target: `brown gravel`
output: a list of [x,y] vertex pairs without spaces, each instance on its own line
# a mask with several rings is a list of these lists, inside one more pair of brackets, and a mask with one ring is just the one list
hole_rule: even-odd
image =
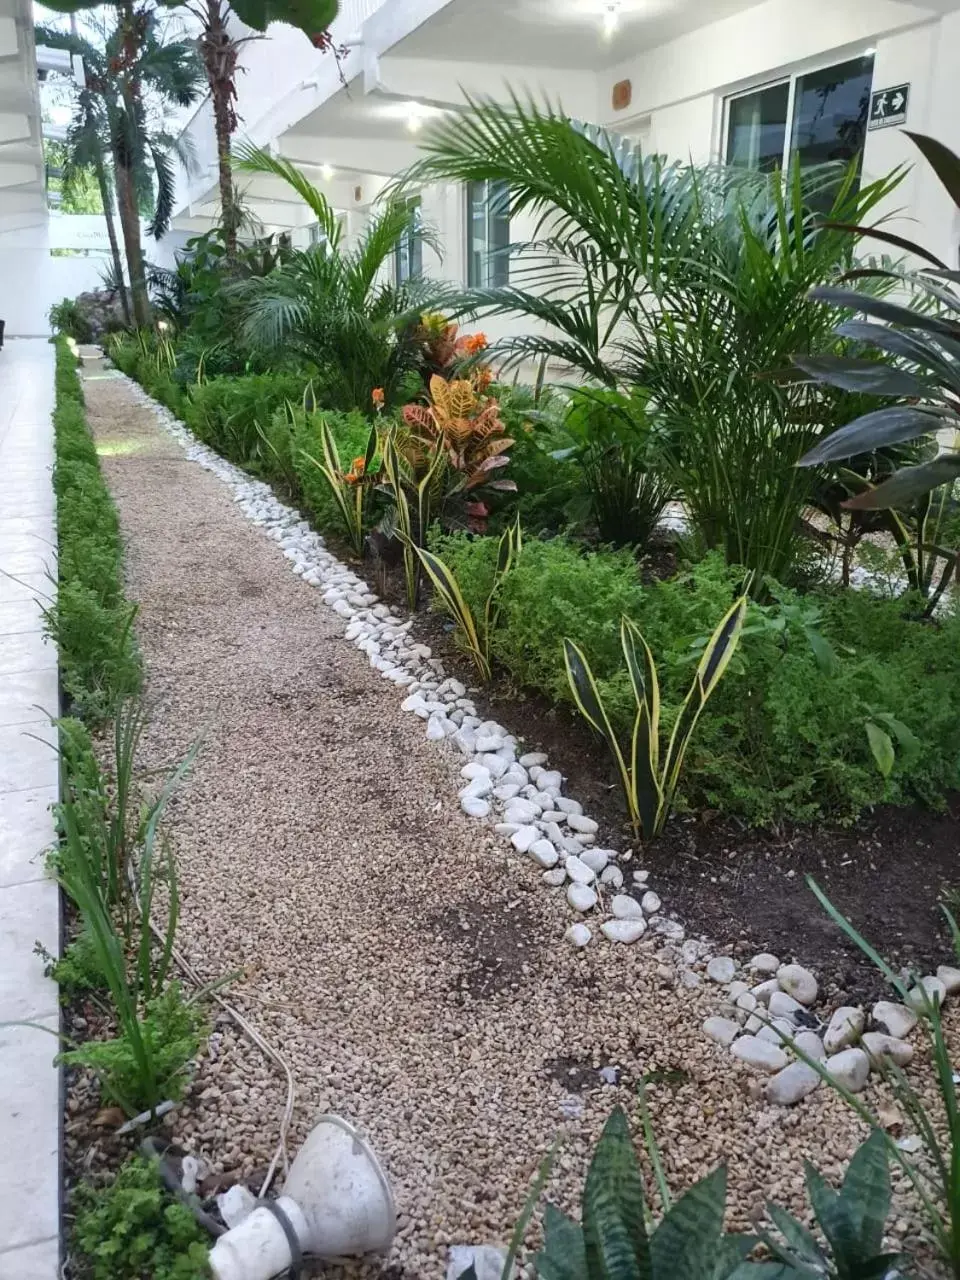
[[[421,723],[399,712],[398,695],[342,637],[343,623],[288,569],[281,552],[238,514],[226,486],[183,456],[121,380],[87,381],[88,410],[127,541],[127,575],[146,663],[151,716],[143,764],[168,767],[202,734],[200,761],[171,814],[184,905],[179,945],[206,980],[243,967],[230,996],[289,1060],[297,1080],[294,1150],[322,1111],[337,1110],[368,1133],[393,1182],[401,1220],[389,1275],[440,1277],[449,1243],[506,1241],[538,1164],[557,1133],[564,1139],[548,1192],[567,1208],[577,1204],[589,1150],[615,1102],[635,1116],[636,1082],[647,1071],[683,1073],[650,1089],[651,1104],[670,1182],[679,1190],[723,1160],[729,1161],[731,1225],[743,1225],[768,1196],[802,1213],[802,1159],[807,1156],[834,1177],[864,1131],[838,1099],[822,1088],[796,1112],[770,1108],[755,1100],[757,1078],[704,1038],[699,1028],[717,996],[681,990],[656,972],[669,958],[650,940],[628,949],[598,942],[577,953],[561,940],[570,915],[561,891],[545,891],[535,866],[456,808],[456,765],[424,738]],[[272,1157],[285,1095],[282,1079],[228,1029],[220,1025],[196,1091],[204,1095],[175,1124],[176,1138],[206,1157],[215,1170],[250,1173]],[[619,1087],[603,1085],[595,1069],[611,1063],[622,1070]],[[561,1103],[573,1097],[583,1106],[579,1118],[568,1118]]]

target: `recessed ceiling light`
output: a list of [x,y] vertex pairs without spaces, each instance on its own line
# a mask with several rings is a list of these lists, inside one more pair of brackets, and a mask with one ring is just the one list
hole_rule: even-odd
[[611,39],[616,32],[619,26],[620,16],[620,7],[619,3],[612,0],[607,5],[603,15],[602,24],[603,35],[607,39]]
[[333,167],[328,164],[324,164],[321,168],[321,173],[322,177],[325,181],[329,181],[334,177],[335,171]]

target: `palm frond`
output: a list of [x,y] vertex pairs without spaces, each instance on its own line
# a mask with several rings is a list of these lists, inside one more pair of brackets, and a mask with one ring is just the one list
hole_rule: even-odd
[[276,156],[246,140],[241,140],[234,146],[234,166],[239,172],[274,176],[287,183],[304,201],[314,214],[329,245],[334,248],[339,245],[341,234],[340,224],[332,207],[320,191],[312,184],[298,167],[283,157]]

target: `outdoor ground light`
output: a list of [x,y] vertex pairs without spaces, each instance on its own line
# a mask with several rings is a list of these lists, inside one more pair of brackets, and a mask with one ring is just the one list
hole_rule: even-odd
[[303,1256],[329,1260],[385,1251],[396,1230],[395,1208],[389,1184],[376,1156],[351,1125],[335,1115],[324,1116],[309,1135],[291,1167],[280,1197],[275,1201],[260,1201],[248,1215],[217,1240],[208,1257],[214,1280],[269,1280],[299,1263]]

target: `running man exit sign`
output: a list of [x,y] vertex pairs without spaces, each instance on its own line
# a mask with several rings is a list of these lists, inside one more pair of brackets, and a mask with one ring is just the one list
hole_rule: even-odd
[[904,84],[872,93],[870,115],[868,130],[900,126],[906,124],[909,101],[910,84]]

